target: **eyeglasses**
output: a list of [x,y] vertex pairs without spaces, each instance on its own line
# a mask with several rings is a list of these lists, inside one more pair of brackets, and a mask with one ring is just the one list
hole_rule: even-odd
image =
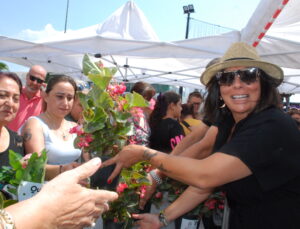
[[40,84],[44,83],[45,81],[36,77],[32,75],[31,76],[30,74],[29,79],[34,82],[35,81]]
[[248,84],[255,82],[260,74],[260,70],[258,68],[252,67],[250,68],[248,68],[235,71],[225,72],[224,71],[216,73],[217,82],[218,80],[219,85],[224,86],[228,86],[232,85],[234,81],[236,76],[239,76],[240,80],[245,83]]

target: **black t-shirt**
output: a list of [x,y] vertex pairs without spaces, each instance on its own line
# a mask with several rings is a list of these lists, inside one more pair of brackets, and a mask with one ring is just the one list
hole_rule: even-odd
[[184,136],[184,131],[182,127],[179,123],[179,122],[173,119],[169,118],[165,119],[163,119],[157,124],[155,128],[151,128],[151,134],[149,140],[149,144],[150,148],[155,149],[162,152],[169,153],[170,153],[177,144],[181,141]]
[[245,163],[252,172],[252,175],[234,182],[229,183],[223,186],[224,191],[226,192],[231,212],[229,224],[231,229],[265,229],[300,228],[300,133],[292,119],[286,114],[280,110],[275,108],[269,108],[259,113],[251,115],[237,123],[234,131],[230,140],[226,143],[228,137],[233,123],[232,120],[218,126],[219,130],[215,147],[216,151],[235,156]]
[[5,166],[9,166],[9,150],[13,150],[13,151],[22,155],[25,155],[24,150],[23,144],[23,140],[21,136],[20,136],[16,133],[12,131],[7,128],[8,132],[9,132],[10,140],[8,148],[5,151],[1,152],[0,153],[0,167]]

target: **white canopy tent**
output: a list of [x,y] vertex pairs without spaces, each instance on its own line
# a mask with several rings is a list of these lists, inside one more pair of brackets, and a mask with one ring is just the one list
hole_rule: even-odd
[[[129,1],[108,18],[104,23],[68,33],[50,40],[39,44],[15,40],[0,36],[0,59],[27,66],[35,64],[41,64],[50,72],[69,74],[80,79],[85,79],[81,72],[81,62],[83,54],[87,53],[101,58],[109,66],[117,66],[119,70],[115,77],[119,81],[135,82],[144,79],[146,82],[200,88],[199,76],[208,62],[213,58],[222,56],[231,43],[238,41],[245,41],[252,45],[260,36],[259,44],[257,48],[263,59],[274,63],[284,68],[285,74],[284,84],[280,88],[281,92],[288,93],[300,93],[300,47],[297,41],[299,37],[300,16],[298,15],[300,4],[297,0],[262,0],[246,26],[242,31],[235,31],[216,36],[170,42],[160,42],[146,18],[133,1]],[[282,12],[274,22],[274,13],[283,8]],[[273,24],[268,31],[266,27],[271,20]],[[261,33],[267,34],[260,38]]]

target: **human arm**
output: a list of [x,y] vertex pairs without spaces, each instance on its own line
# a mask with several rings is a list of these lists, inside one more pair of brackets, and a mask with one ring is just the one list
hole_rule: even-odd
[[78,229],[86,226],[90,226],[98,216],[108,209],[107,202],[115,200],[117,198],[117,194],[109,191],[88,189],[80,185],[80,181],[90,177],[93,173],[97,171],[101,163],[99,158],[95,158],[75,169],[66,172],[58,176],[46,184],[37,195],[29,199],[7,207],[6,209],[12,216],[18,229],[50,229],[55,228],[60,229]]
[[163,171],[165,175],[186,184],[205,189],[219,186],[245,177],[251,175],[251,171],[239,158],[219,152],[217,152],[202,160],[198,160],[190,158],[178,156],[170,155],[150,149],[146,147],[137,145],[131,145],[127,146],[113,158],[104,162],[102,166],[105,166],[116,163],[115,169],[109,179],[112,179],[120,172],[123,167],[128,167],[140,161],[149,161],[154,166]]
[[[166,219],[168,222],[172,221],[190,211],[200,204],[201,202],[205,201],[211,192],[213,190],[209,189],[205,189],[207,190],[200,189],[190,186],[175,200],[175,201],[164,210],[164,214]],[[135,214],[132,216],[136,219],[140,219],[136,222],[142,229],[146,229],[149,228],[154,229],[162,227],[163,225],[159,220],[159,218],[157,214]]]
[[[218,132],[218,128],[215,126],[211,126],[206,132],[204,137],[198,142],[187,148],[187,149],[180,153],[180,156],[201,159],[205,158],[211,154],[216,137]],[[152,195],[156,187],[156,183],[157,182],[153,181],[151,186],[148,186],[149,196],[147,193],[146,197],[141,201],[144,203],[150,198],[150,194]],[[162,178],[165,176],[164,172],[156,168],[155,173],[156,173],[158,177]],[[173,155],[173,152],[170,154]],[[180,141],[179,146],[181,143]]]

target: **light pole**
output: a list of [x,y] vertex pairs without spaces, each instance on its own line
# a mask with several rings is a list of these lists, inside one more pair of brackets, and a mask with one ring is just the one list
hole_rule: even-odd
[[188,39],[189,31],[189,30],[190,14],[195,12],[194,7],[192,4],[188,4],[190,5],[184,6],[183,7],[184,14],[187,14],[187,18],[186,31],[185,39]]
[[66,13],[65,22],[64,33],[66,33],[67,27],[68,14],[69,6],[69,0],[67,0],[67,4]]

